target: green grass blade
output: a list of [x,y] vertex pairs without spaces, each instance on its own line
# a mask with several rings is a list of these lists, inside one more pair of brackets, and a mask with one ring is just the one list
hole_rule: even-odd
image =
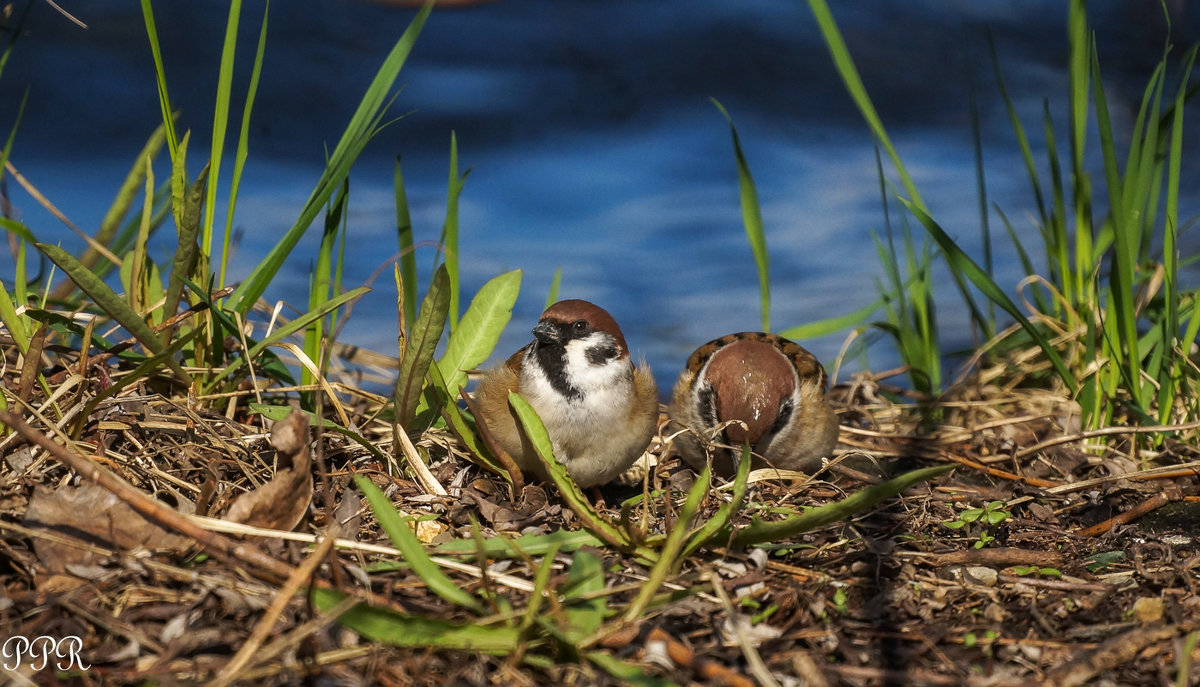
[[213,119],[209,165],[214,171],[213,178],[208,187],[204,213],[202,250],[205,255],[212,257],[212,239],[217,191],[228,125],[234,60],[236,52],[237,35],[242,5],[241,0],[230,0],[222,51],[219,65],[217,89],[215,95],[215,109]]
[[[251,116],[256,99],[264,60],[270,2],[266,0],[250,80],[243,109],[226,211],[226,215],[217,285],[222,288],[225,283],[227,267],[233,230],[233,225],[241,181],[249,151],[249,136]],[[206,254],[211,262],[212,252]]]
[[450,161],[446,215],[440,240],[444,253],[444,263],[446,264],[451,286],[451,296],[449,326],[452,334],[457,327],[459,318],[460,271],[459,266],[459,201],[467,176],[471,173],[469,169],[460,176],[458,172],[458,156],[456,135],[451,132]]
[[563,553],[571,553],[585,547],[601,547],[604,543],[597,536],[585,530],[572,531],[564,530],[556,530],[546,534],[524,534],[512,539],[502,536],[485,539],[482,553],[472,540],[464,539],[454,539],[438,546],[433,550],[440,555],[452,555],[473,556],[480,553],[490,559],[519,558],[514,550],[514,546],[527,556],[544,556],[551,550],[556,549]]
[[[467,371],[485,361],[495,348],[501,334],[511,318],[513,307],[519,293],[522,275],[521,269],[496,276],[483,285],[472,300],[461,322],[462,326],[452,331],[444,353],[437,363],[451,395],[467,381]],[[450,314],[453,318],[453,278],[450,276]]]
[[152,8],[150,0],[141,0],[144,21],[155,67],[156,80],[165,136],[172,159],[176,156],[178,145],[178,138],[176,134],[173,115],[168,92],[164,66]]
[[780,336],[797,341],[807,339],[816,338],[862,325],[884,304],[883,298],[849,313],[799,325],[780,331]]
[[406,562],[432,592],[444,600],[482,614],[486,612],[479,600],[462,589],[437,566],[428,555],[411,526],[412,518],[401,516],[386,496],[366,476],[356,475],[355,481],[370,505],[380,525],[400,552]]
[[843,82],[874,135],[887,152],[913,204],[924,209],[925,205],[912,179],[890,140],[880,118],[871,101],[839,29],[825,0],[808,0],[809,5]]
[[395,162],[393,182],[396,210],[397,238],[400,255],[400,271],[404,292],[404,309],[403,316],[406,324],[411,327],[416,317],[417,283],[417,274],[413,225],[402,173],[401,160],[398,155]]
[[1041,348],[1070,392],[1074,393],[1079,388],[1075,377],[1062,360],[1058,353],[1040,330],[1032,324],[1008,297],[929,215],[916,206],[904,202],[939,245],[947,261],[968,278],[989,299],[1020,323]]
[[[194,275],[194,269],[196,265],[201,216],[201,208],[209,169],[206,165],[199,175],[186,198],[182,215],[182,223],[178,226],[176,247],[167,284],[165,302],[163,310],[164,316],[169,318],[175,314],[181,300],[186,278],[205,275]],[[170,338],[171,332],[164,332],[164,343]],[[153,204],[153,196],[147,198],[147,203]]]
[[12,338],[18,352],[22,355],[28,352],[30,343],[27,327],[27,319],[17,314],[15,303],[7,290],[0,283],[0,321],[8,331]]
[[231,301],[238,312],[246,315],[262,295],[295,246],[348,173],[352,164],[378,130],[381,119],[391,98],[389,94],[434,4],[430,1],[418,13],[385,60],[366,92],[329,159],[328,163],[296,222],[263,260],[252,271],[231,296]]
[[360,297],[369,291],[369,287],[360,287],[335,296],[315,310],[306,313],[271,332],[268,336],[253,345],[240,357],[230,362],[206,383],[204,393],[210,392],[222,380],[241,370],[249,361],[253,360],[269,346],[308,326],[313,321],[323,317],[333,310]]
[[676,570],[682,559],[680,555],[689,539],[691,523],[708,491],[712,475],[712,465],[706,465],[690,489],[683,505],[680,509],[675,526],[670,530],[657,560],[648,572],[646,581],[640,587],[638,593],[628,606],[623,616],[624,623],[631,623],[639,619],[649,603],[670,574]]
[[[405,648],[451,650],[503,655],[515,652],[521,640],[520,633],[514,628],[502,626],[486,626],[468,623],[455,623],[435,618],[403,614],[387,609],[377,608],[364,603],[339,616],[338,623],[356,632],[367,639]],[[338,605],[347,595],[333,590],[313,588],[311,595],[313,603],[320,610],[327,611]]]
[[709,98],[729,123],[737,167],[743,222],[755,261],[759,279],[761,305],[762,331],[770,332],[770,295],[769,258],[758,193],[735,126],[731,116],[719,101]]
[[562,269],[559,265],[554,273],[545,304],[545,308],[548,308],[559,300],[559,295],[562,276]]
[[[152,353],[157,354],[162,352],[164,348],[155,333],[140,315],[135,311],[117,294],[75,258],[59,246],[42,243],[37,243],[37,248],[64,271],[94,303],[124,328]],[[176,360],[167,357],[164,361],[184,383],[190,386],[192,381],[190,376]]]
[[394,397],[396,422],[403,428],[408,429],[416,415],[422,388],[426,375],[431,366],[438,344],[444,331],[450,300],[448,275],[444,266],[439,266],[422,303],[420,312],[410,331],[398,372]]
[[[915,484],[932,479],[954,469],[954,465],[942,465],[909,472],[883,483],[867,487],[837,502],[818,507],[780,521],[763,521],[756,518],[748,525],[733,533],[732,546],[747,546],[783,540],[835,522],[847,520],[854,515],[880,502],[896,495]],[[714,538],[713,545],[723,545],[727,536],[723,531]]]

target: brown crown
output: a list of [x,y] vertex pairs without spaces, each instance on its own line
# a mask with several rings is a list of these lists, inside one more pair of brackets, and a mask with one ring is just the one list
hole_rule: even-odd
[[577,299],[558,301],[545,310],[540,317],[541,322],[549,321],[569,325],[579,320],[585,320],[592,329],[609,334],[615,341],[622,355],[628,355],[627,344],[617,323],[607,311],[588,301]]

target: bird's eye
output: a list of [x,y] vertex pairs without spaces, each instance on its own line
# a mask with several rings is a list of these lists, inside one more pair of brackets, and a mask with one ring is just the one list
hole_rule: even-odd
[[588,330],[588,323],[584,320],[576,320],[572,325],[573,332],[577,334],[585,334]]

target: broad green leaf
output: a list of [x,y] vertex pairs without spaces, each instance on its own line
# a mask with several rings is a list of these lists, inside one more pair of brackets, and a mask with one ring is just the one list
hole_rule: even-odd
[[560,266],[556,268],[547,296],[544,309],[548,308],[559,300],[559,294],[562,276],[562,268]]
[[482,286],[471,302],[458,327],[452,331],[444,354],[437,363],[450,393],[467,383],[467,371],[485,361],[492,353],[501,334],[511,318],[513,308],[519,292],[522,275],[521,270],[515,270],[495,277]]
[[[261,22],[256,52],[245,99],[226,210],[226,217],[218,280],[218,286],[224,286],[228,261],[231,256],[230,245],[235,214],[242,176],[249,151],[249,136],[251,115],[256,99],[264,59],[270,4],[269,0],[264,5],[263,17]],[[205,255],[210,262],[213,254],[209,252]]]
[[573,642],[577,642],[593,634],[604,622],[606,605],[604,597],[595,595],[605,590],[605,580],[602,560],[594,554],[584,551],[578,551],[574,556],[565,581],[558,590],[565,602],[569,624],[564,630],[565,635]]

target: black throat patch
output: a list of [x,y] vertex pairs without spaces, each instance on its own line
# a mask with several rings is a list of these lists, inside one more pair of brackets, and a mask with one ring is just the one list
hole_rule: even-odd
[[538,341],[534,344],[533,351],[537,363],[544,373],[553,388],[569,400],[577,400],[582,397],[581,391],[569,382],[566,375],[566,352],[565,347],[559,344]]

